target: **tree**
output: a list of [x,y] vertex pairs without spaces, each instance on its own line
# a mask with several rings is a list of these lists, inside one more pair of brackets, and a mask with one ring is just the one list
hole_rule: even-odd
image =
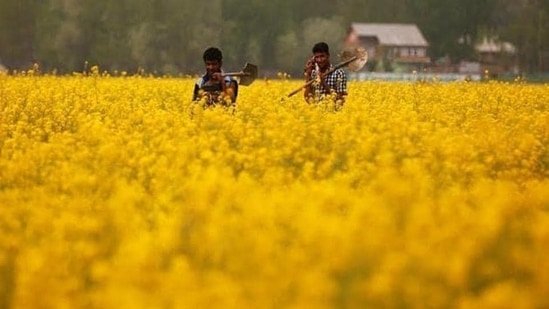
[[245,61],[255,61],[265,71],[291,71],[297,74],[315,41],[327,41],[334,51],[340,48],[342,38],[351,22],[383,22],[416,23],[430,42],[429,54],[433,58],[449,56],[455,61],[474,58],[474,46],[481,33],[491,33],[515,44],[519,48],[520,67],[529,72],[549,70],[549,0],[339,0],[319,2],[315,0],[275,1],[253,0],[215,0],[204,2],[185,0],[122,0],[100,1],[56,0],[0,0],[0,60],[10,69],[30,68],[35,60],[41,63],[44,69],[58,68],[61,72],[81,71],[86,61],[95,64],[106,70],[135,70],[142,68],[149,72],[166,73],[197,73],[203,70],[201,55],[205,48],[216,45],[224,51],[226,69],[238,69]]
[[22,0],[18,1],[4,0],[0,0],[0,59],[9,69],[26,68],[31,68],[36,59],[34,57],[34,42],[36,33],[35,20],[39,1],[35,0]]
[[523,72],[529,73],[545,71],[549,70],[549,30],[549,1],[545,0],[502,0],[501,10],[493,17],[498,30],[502,33],[502,38],[508,40],[516,45],[518,49],[519,66]]
[[275,50],[276,67],[278,68],[278,71],[282,71],[285,73],[289,73],[294,76],[299,76],[299,73],[301,73],[302,60],[303,56],[300,53],[300,44],[299,39],[297,34],[295,30],[290,30],[285,33],[280,35],[277,39]]
[[[302,25],[303,33],[304,55],[310,55],[312,46],[316,43],[322,41],[327,43],[330,47],[330,51],[331,55],[336,57],[343,44],[343,40],[345,36],[345,28],[342,24],[340,17],[334,17],[332,18],[311,18],[304,21]],[[336,59],[333,56],[332,59]]]
[[178,71],[195,72],[203,71],[202,54],[204,49],[210,46],[219,45],[221,40],[220,36],[222,25],[222,0],[214,0],[206,2],[199,2],[188,0],[167,0],[167,4],[164,11],[160,16],[166,22],[156,21],[165,27],[167,41],[163,42],[166,48],[163,63],[173,63]]
[[490,16],[496,7],[496,0],[464,0],[460,1],[446,0],[420,0],[408,2],[412,14],[417,17],[416,21],[425,35],[427,40],[431,43],[430,50],[431,55],[436,58],[448,55],[454,60],[465,59],[471,60],[474,55],[474,46],[477,40],[477,35],[479,29],[488,25],[490,20]]
[[355,22],[383,23],[394,22],[404,22],[410,20],[409,12],[407,3],[406,2],[410,0],[338,0],[336,10],[338,16],[343,16],[346,23]]
[[223,20],[231,23],[236,26],[232,28],[232,32],[230,37],[232,41],[224,40],[224,46],[232,46],[232,50],[237,58],[239,64],[250,60],[245,58],[250,55],[249,47],[258,48],[258,52],[255,58],[261,56],[263,71],[276,67],[276,49],[278,37],[290,29],[295,29],[297,23],[294,23],[296,3],[290,1],[278,2],[274,1],[252,0],[223,0]]

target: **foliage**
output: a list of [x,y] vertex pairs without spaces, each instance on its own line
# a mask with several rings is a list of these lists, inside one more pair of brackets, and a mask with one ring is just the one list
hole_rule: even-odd
[[[45,69],[68,73],[82,70],[85,62],[100,64],[109,71],[120,70],[136,72],[141,69],[159,73],[196,73],[201,70],[200,54],[208,46],[217,45],[225,50],[228,63],[236,68],[253,58],[266,72],[284,70],[296,75],[300,73],[303,60],[307,57],[311,42],[306,39],[314,36],[317,40],[334,42],[335,46],[341,44],[341,38],[351,22],[402,22],[418,24],[430,44],[429,54],[433,60],[449,55],[454,61],[472,58],[474,45],[481,29],[487,29],[496,36],[509,41],[519,47],[520,66],[525,73],[549,70],[547,31],[549,27],[549,5],[548,1],[506,0],[405,0],[347,0],[325,1],[299,0],[282,2],[254,0],[217,0],[202,2],[186,0],[117,1],[33,0],[0,0],[0,62],[11,69],[28,69],[37,61]],[[304,44],[290,52],[281,53],[281,42],[294,37]]]
[[548,308],[549,262],[547,255],[549,236],[549,93],[547,86],[518,83],[441,83],[425,81],[414,83],[350,82],[348,99],[342,109],[335,113],[333,101],[308,106],[299,96],[280,100],[285,93],[299,86],[300,82],[263,80],[241,89],[236,109],[207,109],[190,100],[194,80],[124,75],[114,77],[93,66],[87,74],[70,77],[42,76],[31,70],[16,76],[0,75],[0,279],[0,308],[327,308]]

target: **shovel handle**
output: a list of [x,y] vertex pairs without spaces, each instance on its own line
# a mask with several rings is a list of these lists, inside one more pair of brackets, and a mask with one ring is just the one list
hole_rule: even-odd
[[290,97],[298,93],[303,89],[307,87],[312,84],[315,80],[313,79],[309,81],[300,87],[296,89],[288,94],[288,97]]
[[[336,70],[345,66],[358,59],[358,58],[359,57],[355,56],[343,62],[336,65],[326,72],[324,75],[328,75],[332,73]],[[314,82],[314,78],[297,89],[293,91],[288,94],[288,98],[296,94],[302,90],[303,89],[310,85]]]
[[230,72],[228,73],[223,73],[222,76],[248,76],[252,74],[245,72]]

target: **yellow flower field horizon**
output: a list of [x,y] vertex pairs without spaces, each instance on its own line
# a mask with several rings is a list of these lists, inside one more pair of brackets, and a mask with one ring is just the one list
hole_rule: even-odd
[[549,150],[549,85],[528,83],[349,82],[349,95],[344,106],[337,111],[333,102],[306,105],[300,93],[288,99],[287,94],[301,85],[299,80],[257,80],[249,87],[240,86],[236,107],[203,109],[200,103],[191,102],[194,80],[188,78],[112,77],[95,75],[91,76],[0,76],[0,308],[549,308]]

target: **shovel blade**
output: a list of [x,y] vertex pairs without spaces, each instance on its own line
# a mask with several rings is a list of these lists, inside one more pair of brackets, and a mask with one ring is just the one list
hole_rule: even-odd
[[250,63],[246,63],[245,66],[242,71],[243,74],[240,77],[240,84],[246,86],[247,86],[253,83],[257,77],[258,73],[258,66]]
[[368,59],[368,54],[365,49],[361,47],[356,48],[348,48],[339,54],[339,56],[342,61],[346,61],[354,58],[356,59],[352,61],[347,65],[350,72],[356,72],[360,70],[367,63]]

